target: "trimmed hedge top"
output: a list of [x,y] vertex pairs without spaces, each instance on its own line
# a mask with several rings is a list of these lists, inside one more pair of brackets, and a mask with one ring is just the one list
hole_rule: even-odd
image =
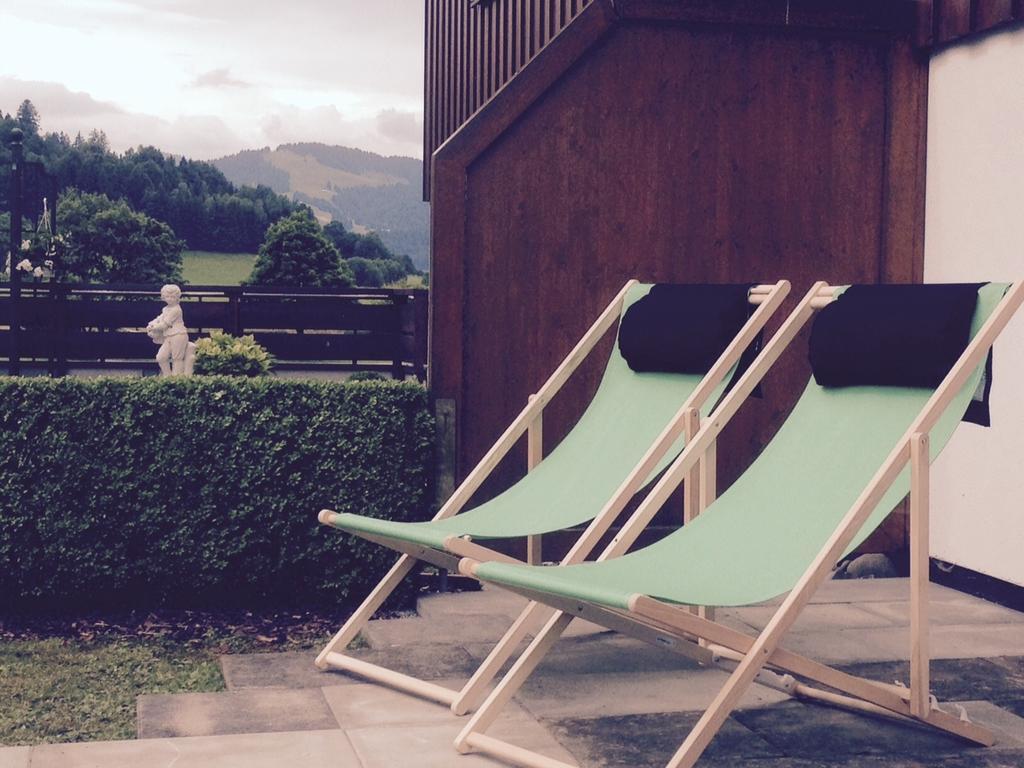
[[355,602],[389,568],[394,558],[382,548],[319,526],[315,516],[322,507],[407,521],[426,519],[430,514],[433,428],[426,391],[420,385],[389,382],[340,383],[213,377],[153,379],[0,379],[0,609],[48,610],[169,605],[194,607]]

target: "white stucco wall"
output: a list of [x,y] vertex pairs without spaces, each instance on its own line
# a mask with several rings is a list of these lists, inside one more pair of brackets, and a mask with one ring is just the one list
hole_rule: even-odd
[[[938,53],[930,63],[925,261],[925,281],[1024,280],[1024,29],[1016,28]],[[932,556],[1024,586],[1024,316],[1017,316],[996,344],[991,429],[964,424],[934,466],[931,546]]]

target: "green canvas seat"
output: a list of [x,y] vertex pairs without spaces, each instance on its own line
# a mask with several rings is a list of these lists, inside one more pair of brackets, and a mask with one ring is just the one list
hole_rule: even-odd
[[[672,603],[723,606],[747,605],[771,599],[791,589],[898,440],[934,393],[932,389],[868,386],[823,388],[811,380],[786,422],[750,468],[698,518],[681,530],[641,550],[599,563],[586,563],[554,569],[484,562],[476,572],[485,581],[537,589],[627,610],[631,595],[639,593]],[[953,434],[977,388],[985,366],[979,366],[949,406],[931,436],[932,457],[937,456]],[[892,486],[849,546],[848,552],[864,541],[909,490],[909,468]],[[979,330],[1008,286],[989,284],[980,290],[973,331]]]
[[[420,523],[393,522],[351,514],[337,514],[331,519],[332,526],[354,533],[399,539],[441,549],[449,536],[471,536],[474,540],[520,537],[558,531],[575,526],[593,519],[701,381],[702,375],[671,373],[635,373],[621,356],[617,339],[597,391],[582,417],[556,448],[532,471],[496,498],[446,519]],[[684,441],[680,439],[661,460],[648,479],[657,475],[682,450]],[[628,293],[623,311],[650,291],[651,284],[640,284]],[[700,408],[706,417],[731,377],[724,379]]]
[[[455,741],[460,752],[481,751],[520,765],[563,765],[492,738],[483,733],[575,616],[579,616],[707,663],[726,661],[737,664],[728,682],[669,763],[669,768],[691,767],[754,679],[776,681],[786,692],[853,708],[916,720],[981,744],[991,744],[991,733],[936,706],[928,688],[927,618],[928,538],[927,532],[928,466],[948,442],[980,386],[991,344],[1024,300],[1022,286],[990,283],[979,288],[968,345],[944,380],[936,387],[852,386],[825,388],[811,380],[783,426],[746,472],[695,520],[654,544],[626,554],[643,527],[630,521],[597,561],[563,566],[542,566],[464,560],[459,569],[487,583],[510,589],[558,610]],[[837,561],[864,540],[911,491],[911,686],[898,688],[856,678],[779,648],[779,640]],[[738,403],[782,349],[814,311],[841,297],[843,291],[820,284],[812,290],[746,374],[651,491],[637,512],[661,504],[737,410]],[[786,593],[786,599],[756,639],[712,621],[703,606],[732,606],[759,603]],[[796,674],[843,693],[816,689],[792,678],[762,677],[766,665]]]
[[[465,554],[514,561],[485,546],[490,540],[524,538],[535,541],[540,535],[588,523],[573,549],[573,557],[586,555],[637,491],[659,475],[685,446],[684,422],[707,416],[729,386],[742,356],[789,291],[788,282],[746,290],[729,288],[735,300],[756,306],[735,337],[719,352],[717,335],[710,352],[719,358],[700,373],[635,372],[626,361],[616,338],[596,392],[581,418],[557,447],[515,484],[491,500],[463,512],[462,507],[504,453],[534,420],[574,368],[616,320],[651,291],[652,286],[631,281],[537,394],[539,407],[532,401],[431,522],[409,523],[324,511],[319,515],[322,523],[402,552],[404,556],[316,659],[319,667],[345,670],[447,704],[460,713],[477,701],[489,680],[533,625],[531,616],[516,622],[464,690],[457,692],[354,660],[342,651],[417,560],[453,570]],[[723,334],[729,337],[735,330],[730,322]],[[698,298],[692,306],[703,307]],[[701,292],[695,286],[684,290]]]

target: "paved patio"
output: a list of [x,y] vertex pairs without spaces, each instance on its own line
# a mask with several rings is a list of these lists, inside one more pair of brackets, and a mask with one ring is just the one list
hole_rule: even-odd
[[[459,756],[450,745],[463,724],[447,710],[338,673],[318,673],[312,668],[312,652],[226,656],[221,662],[229,691],[211,694],[151,695],[138,697],[138,740],[0,749],[0,768],[149,768],[259,768],[288,765],[306,768],[484,767],[502,764],[480,756]],[[941,765],[956,768],[1019,768],[1024,762],[1024,614],[936,585],[931,585],[933,689],[950,712],[962,707],[971,719],[997,731],[998,745],[986,751],[926,730],[795,701],[774,690],[756,686],[716,738],[699,765],[709,768],[906,768]],[[568,762],[604,768],[662,767],[725,679],[725,672],[700,667],[663,651],[586,625],[574,626],[489,733]],[[820,591],[784,644],[790,649],[882,681],[908,680],[908,581],[901,579],[830,581]],[[373,623],[366,634],[370,647],[357,654],[416,675],[457,685],[474,669],[523,603],[494,589],[482,592],[424,597],[418,616]],[[721,611],[719,617],[735,628],[751,632],[762,627],[771,615],[770,605]]]

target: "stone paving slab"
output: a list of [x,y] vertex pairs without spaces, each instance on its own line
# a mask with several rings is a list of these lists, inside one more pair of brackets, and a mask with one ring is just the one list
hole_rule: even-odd
[[417,613],[427,619],[443,619],[453,616],[464,616],[473,617],[486,614],[505,616],[510,622],[515,619],[525,607],[528,601],[517,594],[495,587],[486,586],[478,591],[451,593],[437,593],[420,597],[417,602]]
[[594,673],[622,674],[652,672],[673,672],[702,669],[695,661],[689,658],[632,638],[613,634],[585,640],[567,641],[556,645],[541,663],[538,674],[549,676],[558,676]]
[[[663,768],[698,720],[699,713],[660,713],[589,718],[568,718],[544,721],[559,740],[575,754],[582,766],[608,768]],[[734,765],[738,761],[783,757],[782,752],[768,741],[730,717],[704,753],[700,766]],[[769,765],[777,766],[774,759]]]
[[[365,683],[364,679],[336,670],[319,671],[313,663],[317,652],[301,651],[269,654],[233,654],[220,657],[221,668],[228,690],[243,690],[273,688],[301,689]],[[401,653],[363,649],[350,652],[353,657],[376,664],[383,664],[396,671],[427,680],[456,677],[469,678],[480,663],[464,649],[458,646],[418,645],[403,648]]]
[[35,746],[31,753],[31,768],[280,768],[285,765],[306,768],[363,768],[346,734],[340,730],[334,730],[211,736],[201,737]]
[[[450,719],[445,723],[400,727],[372,727],[347,731],[353,746],[365,768],[397,768],[406,766],[420,768],[508,768],[508,764],[479,754],[459,755],[453,747],[454,740],[464,726],[465,720]],[[500,718],[488,731],[490,735],[572,765],[578,764],[574,756],[551,735],[548,730],[531,718],[514,714]]]
[[428,620],[418,617],[411,617],[386,620],[375,620],[368,623],[361,633],[371,649],[380,650],[402,646],[413,646],[419,644],[449,645],[464,643],[496,643],[505,633],[513,621],[504,615],[482,614],[474,617],[465,617],[457,620],[450,617],[444,621]]
[[[878,627],[862,629],[824,630],[787,633],[782,642],[783,648],[829,664],[909,659],[910,641],[908,627]],[[930,651],[932,658],[964,658],[1024,655],[1024,627],[1012,624],[932,626],[930,632]]]
[[[1013,734],[1024,728],[1024,721],[986,702],[963,702],[972,719],[996,730],[1000,745],[989,750],[974,748],[955,738],[918,726],[907,726],[884,719],[862,716],[830,708],[791,701],[756,710],[738,711],[731,716],[702,757],[699,768],[868,768],[931,768],[935,766],[1020,767],[1024,752]],[[557,737],[579,757],[582,765],[604,768],[662,768],[699,718],[699,713],[678,713],[544,721]]]
[[31,748],[27,747],[0,747],[0,768],[28,768]]
[[232,654],[219,656],[219,661],[227,690],[238,690],[272,688],[286,688],[293,689],[318,688],[333,684],[343,684],[352,678],[339,672],[322,672],[314,666],[316,651],[291,651],[272,653]]
[[1018,656],[1024,656],[1024,627],[1018,625],[998,624],[987,625],[971,624],[932,627],[930,633],[931,654],[933,658],[956,658]]
[[995,748],[1001,749],[1024,750],[1024,718],[995,705],[988,701],[962,701],[956,703],[953,708],[946,707],[955,711],[961,705],[970,720],[983,725],[991,730],[996,736]]
[[[839,603],[835,604],[811,604],[805,607],[790,631],[794,633],[810,631],[886,627],[897,625],[898,621],[850,603]],[[731,609],[731,616],[748,625],[747,634],[752,629],[758,631],[762,630],[777,611],[777,607],[757,606]],[[899,605],[888,602],[886,605]]]
[[[442,704],[408,695],[380,685],[372,684],[357,684],[323,689],[323,695],[338,724],[346,730],[363,728],[416,725],[445,724],[457,721],[450,709]],[[452,689],[462,686],[460,680],[444,680],[437,683]]]
[[[1024,679],[1016,678],[1012,670],[1011,660],[995,658],[991,659],[947,659],[933,660],[930,665],[930,687],[940,702],[977,699],[993,701],[1001,704],[1019,698],[1024,699]],[[900,682],[905,685],[909,684],[909,661],[889,661],[881,662],[843,665],[838,668],[852,675],[884,683]]]
[[336,728],[337,722],[320,689],[281,690],[283,689],[179,694],[145,694],[137,698],[137,732],[140,739],[167,737],[316,730]]
[[[355,657],[368,662],[385,666],[401,673],[428,680],[456,677],[468,678],[477,670],[478,662],[464,648],[456,644],[427,644],[422,642],[418,644],[388,651],[368,649],[361,649],[350,653]],[[344,676],[358,682],[364,682],[356,677]]]
[[[692,711],[703,710],[709,705],[727,679],[726,673],[717,669],[700,669],[675,672],[649,672],[618,674],[595,673],[570,676],[537,674],[530,678],[515,697],[534,716],[547,718],[586,717]],[[755,684],[742,698],[740,707],[761,707],[788,699],[787,694]]]
[[[1003,623],[1024,625],[1024,613],[977,598],[970,602],[962,601],[936,601],[929,604],[929,620],[931,625],[999,624]],[[863,604],[862,610],[885,618],[892,624],[905,626],[909,624],[909,602],[873,602]]]
[[[835,603],[861,603],[909,601],[910,589],[908,578],[881,578],[879,579],[834,579],[824,582],[816,591],[810,600],[810,604]],[[970,603],[979,599],[942,585],[929,583],[929,602],[951,602]],[[763,602],[761,605],[780,605],[785,595]]]

